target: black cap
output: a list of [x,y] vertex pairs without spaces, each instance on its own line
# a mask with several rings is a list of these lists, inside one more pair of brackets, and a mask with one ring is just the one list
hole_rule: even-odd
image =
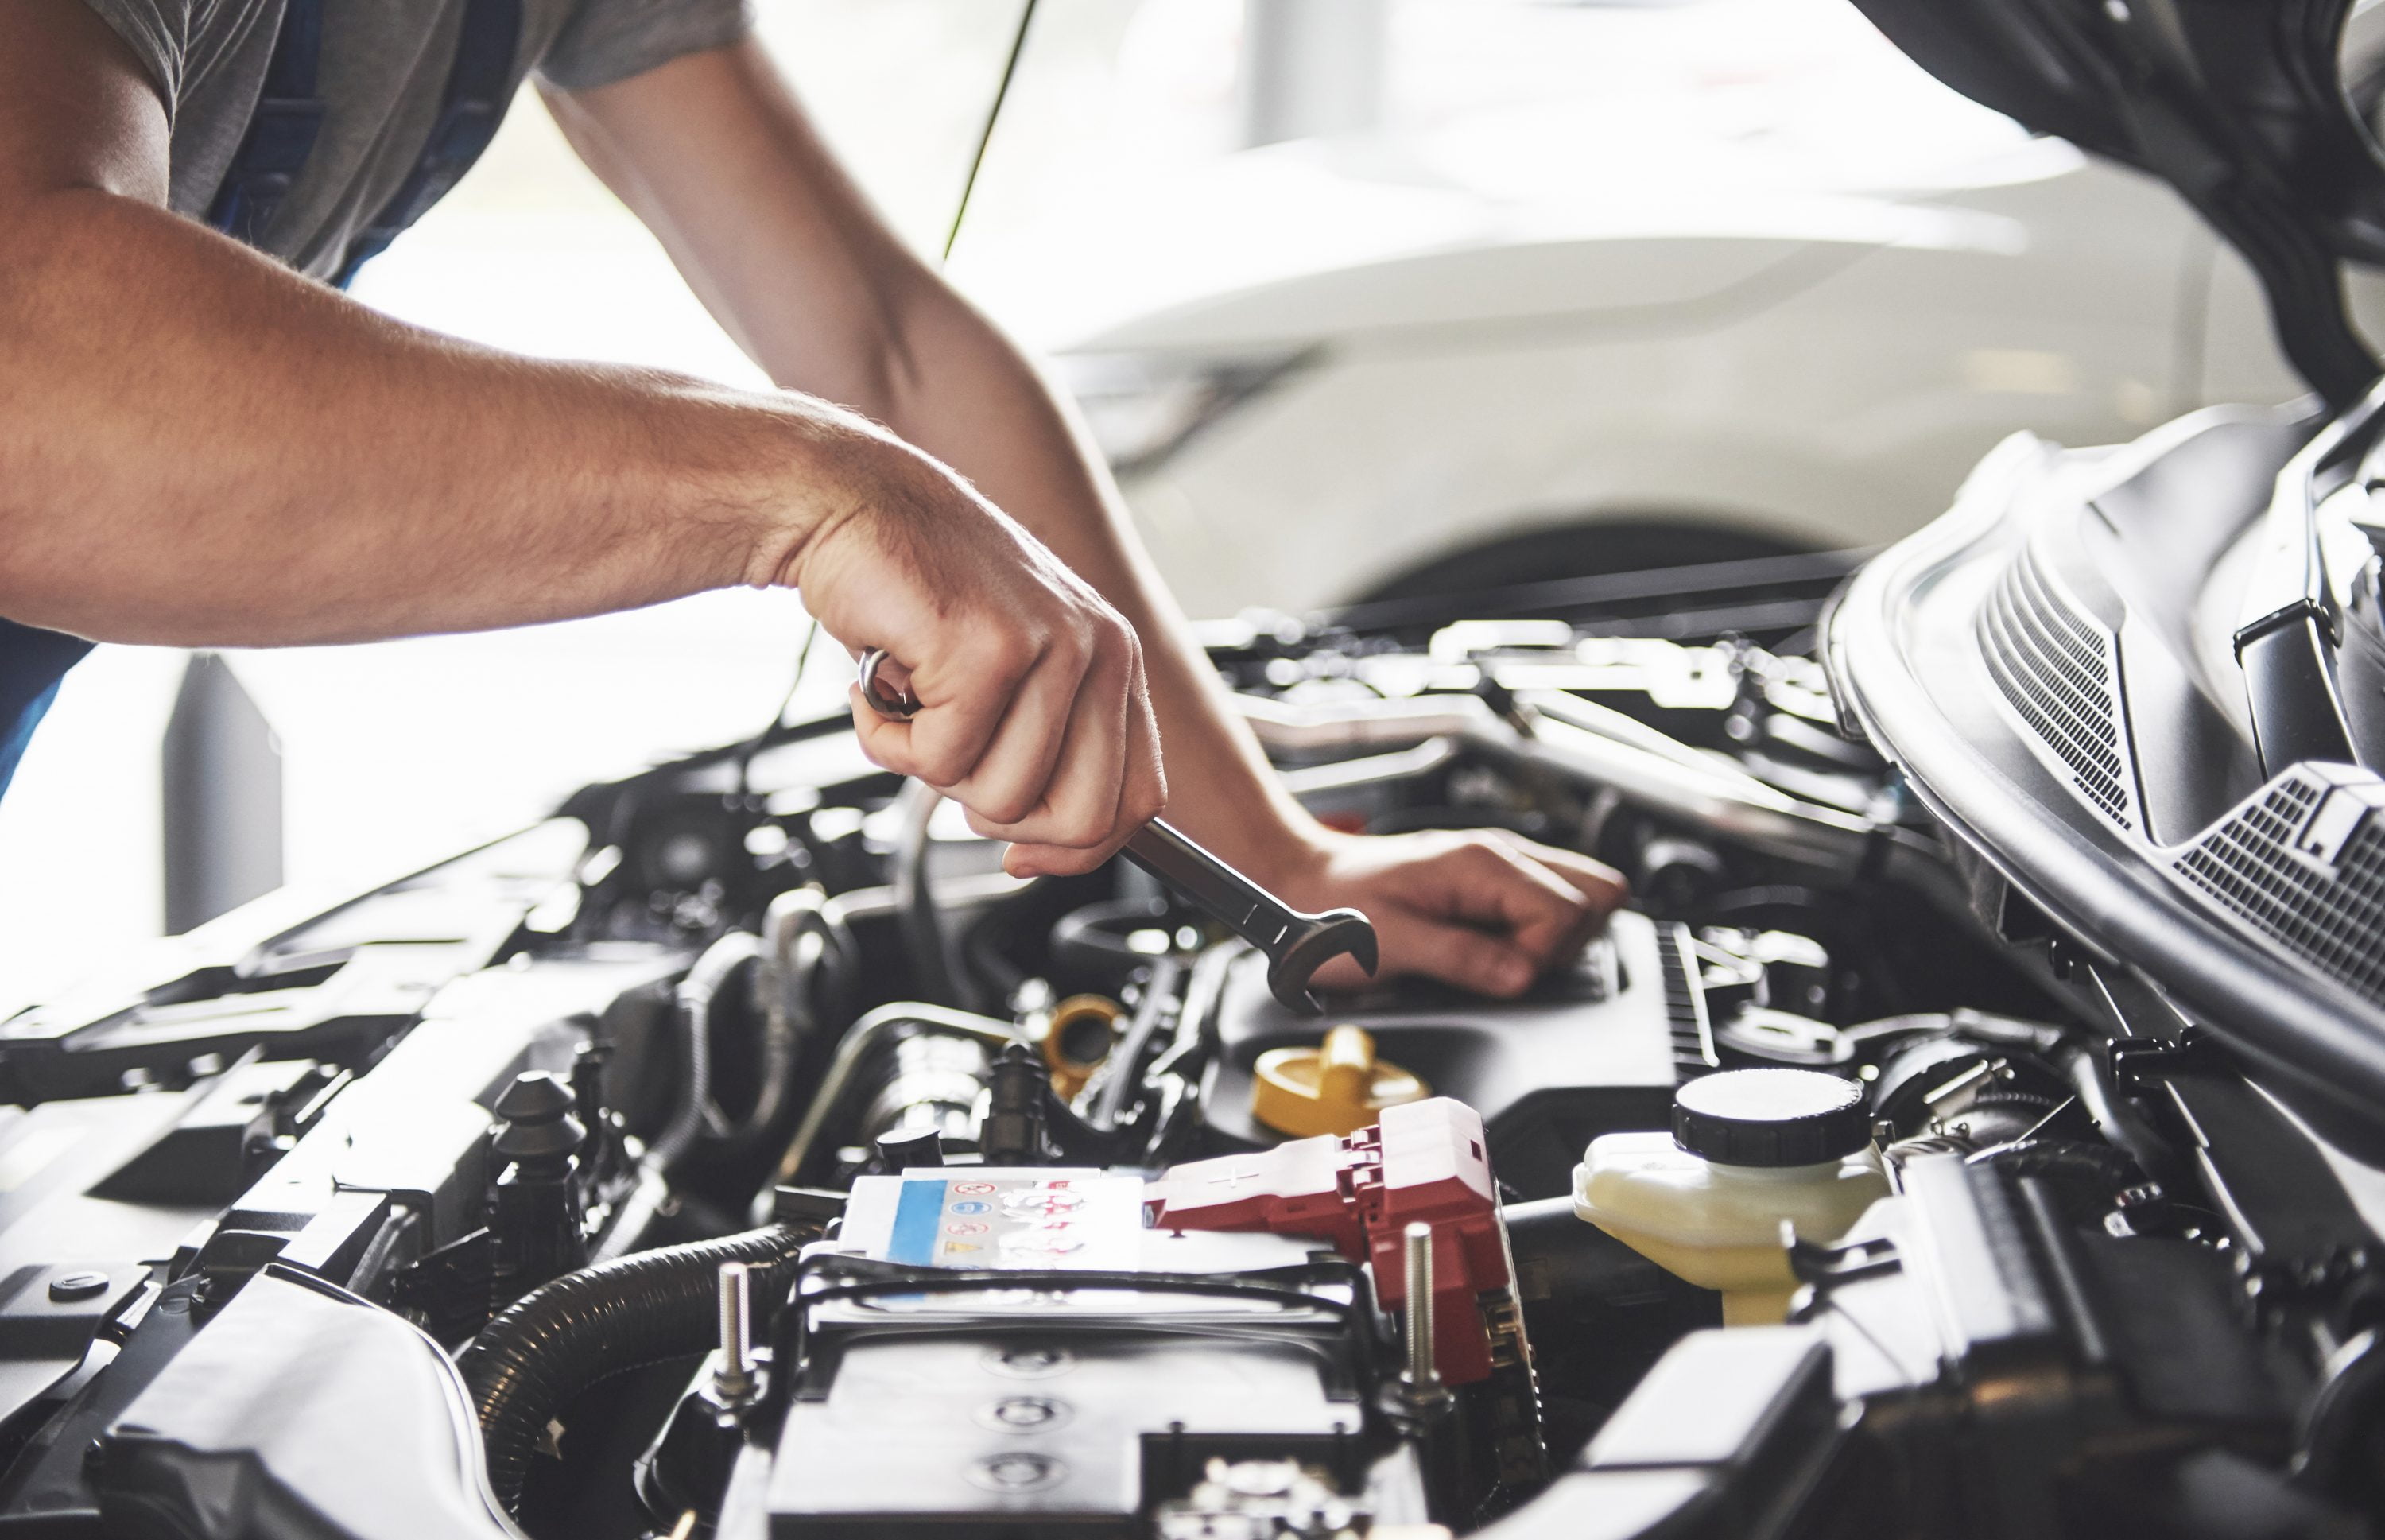
[[1854,1082],[1814,1070],[1789,1069],[1748,1069],[1716,1072],[1689,1082],[1676,1090],[1672,1118],[1673,1137],[1682,1148],[1717,1163],[1754,1167],[1786,1167],[1821,1163],[1854,1153],[1870,1143],[1871,1133],[1861,1085]]
[[939,1131],[933,1128],[893,1132],[879,1135],[874,1143],[883,1170],[891,1174],[915,1168],[940,1168],[947,1164]]
[[492,1149],[506,1159],[559,1159],[578,1150],[585,1136],[585,1128],[572,1113],[577,1100],[559,1077],[547,1071],[523,1071],[508,1084],[494,1102],[493,1110],[504,1122],[493,1139]]

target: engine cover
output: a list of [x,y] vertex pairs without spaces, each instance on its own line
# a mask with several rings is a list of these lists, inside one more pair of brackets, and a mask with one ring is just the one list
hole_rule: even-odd
[[[1714,1066],[1714,1050],[1686,929],[1626,910],[1570,971],[1549,977],[1521,1000],[1499,1005],[1439,988],[1402,984],[1334,1006],[1329,1020],[1355,1022],[1373,1036],[1380,1056],[1419,1074],[1434,1093],[1463,1102],[1481,1112],[1501,1177],[1528,1197],[1567,1191],[1570,1171],[1589,1140],[1609,1131],[1663,1127],[1679,1081]],[[1219,1058],[1203,1099],[1212,1131],[1242,1145],[1274,1144],[1282,1137],[1250,1116],[1252,1067],[1271,1048],[1316,1045],[1321,1027],[1287,1010],[1267,994],[1263,958],[1252,957],[1234,969],[1218,1008]]]

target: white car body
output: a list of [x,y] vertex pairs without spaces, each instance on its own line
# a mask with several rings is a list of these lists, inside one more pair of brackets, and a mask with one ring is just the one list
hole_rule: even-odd
[[[1144,535],[1192,614],[1330,607],[1456,553],[1537,530],[1658,519],[1690,532],[1731,532],[1801,549],[1875,546],[1943,509],[1963,475],[1996,440],[2025,428],[2073,444],[2120,441],[2209,400],[2284,400],[2303,391],[2276,351],[2253,282],[2170,190],[2019,128],[1939,88],[1868,31],[1824,80],[1714,101],[1576,101],[1463,118],[1424,133],[1280,144],[1230,157],[1201,180],[1146,195],[1126,191],[1056,248],[1081,257],[1080,322],[1054,354],[1116,461]],[[1241,398],[1205,415],[1203,391],[1222,375]]]

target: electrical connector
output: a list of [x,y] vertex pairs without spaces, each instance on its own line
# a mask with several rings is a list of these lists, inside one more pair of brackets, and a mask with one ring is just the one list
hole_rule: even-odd
[[1489,1377],[1492,1348],[1477,1296],[1508,1289],[1512,1283],[1482,1122],[1475,1109],[1445,1096],[1384,1108],[1377,1124],[1347,1136],[1319,1135],[1264,1150],[1177,1165],[1147,1185],[1145,1200],[1156,1227],[1168,1230],[1253,1231],[1315,1236],[1371,1268],[1381,1306],[1396,1310],[1405,1298],[1405,1229],[1422,1221],[1432,1229],[1435,1361],[1444,1383],[1461,1385]]

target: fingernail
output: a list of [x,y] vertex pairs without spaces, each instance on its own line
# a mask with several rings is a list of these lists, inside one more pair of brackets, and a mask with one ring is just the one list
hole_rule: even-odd
[[1498,987],[1505,994],[1519,994],[1529,987],[1532,980],[1533,972],[1530,965],[1517,961],[1511,961],[1502,965],[1498,971]]

